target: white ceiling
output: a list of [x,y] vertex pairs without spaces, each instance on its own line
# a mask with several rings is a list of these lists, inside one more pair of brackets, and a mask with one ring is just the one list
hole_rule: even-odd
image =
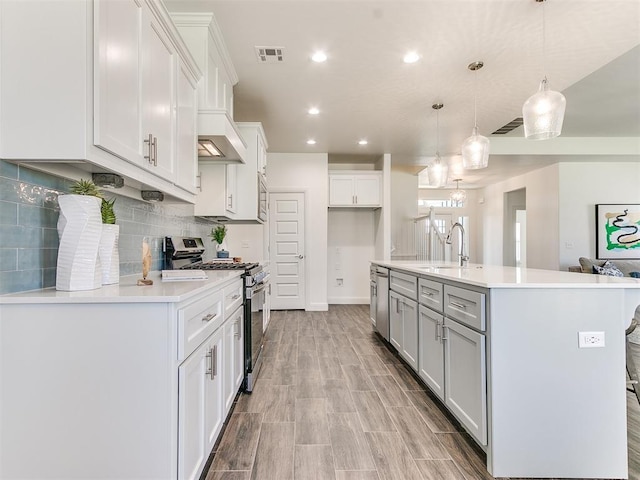
[[[393,166],[416,172],[425,166],[436,151],[436,118],[432,103],[444,102],[439,119],[439,151],[443,156],[459,154],[461,144],[473,128],[474,83],[477,87],[478,126],[491,141],[490,168],[464,173],[461,185],[474,188],[557,161],[638,161],[640,149],[640,0],[548,0],[543,4],[530,0],[322,0],[165,0],[171,12],[213,11],[240,81],[235,87],[235,121],[262,121],[271,152],[328,152],[333,159],[343,155],[364,159],[390,152]],[[562,91],[568,100],[562,137],[548,141],[525,141],[520,127],[507,135],[490,135],[495,130],[520,115],[523,102],[535,92],[545,72],[553,89]],[[278,64],[258,62],[254,46],[284,47],[285,61]],[[416,50],[422,57],[416,64],[403,64],[402,57],[408,50]],[[320,65],[308,58],[318,48],[327,52],[328,60]],[[480,59],[486,66],[474,74],[466,65]],[[543,57],[542,9],[546,19],[546,53]],[[594,148],[585,148],[585,137],[598,137]],[[310,106],[317,106],[321,112],[317,117],[306,114]],[[361,137],[369,140],[367,147],[356,144]],[[306,145],[308,137],[317,140],[317,145]]]

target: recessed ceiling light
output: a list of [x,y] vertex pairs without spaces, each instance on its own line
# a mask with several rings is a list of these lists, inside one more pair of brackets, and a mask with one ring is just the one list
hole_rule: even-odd
[[309,108],[308,113],[308,114],[313,115],[317,115],[321,112],[320,111],[317,107],[316,107]]
[[308,139],[306,143],[309,145],[315,145],[316,143],[317,142],[313,139]]
[[326,61],[327,60],[327,56],[324,52],[320,51],[318,51],[313,54],[311,58],[314,62],[321,63]]
[[418,53],[414,51],[410,52],[408,52],[403,58],[404,63],[409,63],[407,64],[416,63],[420,58],[420,57]]
[[368,143],[369,142],[365,139],[362,139],[358,141],[358,144],[361,145],[367,145]]

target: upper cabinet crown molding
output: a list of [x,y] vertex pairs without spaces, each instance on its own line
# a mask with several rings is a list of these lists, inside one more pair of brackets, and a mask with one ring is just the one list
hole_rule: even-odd
[[232,86],[236,85],[239,80],[238,76],[233,64],[219,26],[213,13],[171,13],[171,17],[174,23],[178,28],[191,27],[207,27],[208,33],[220,56],[221,61],[228,76]]

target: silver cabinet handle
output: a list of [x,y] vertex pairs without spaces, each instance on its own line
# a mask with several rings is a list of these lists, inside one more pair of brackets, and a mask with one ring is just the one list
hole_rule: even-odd
[[229,194],[228,197],[228,208],[232,208],[233,204],[233,194]]
[[234,335],[236,338],[240,338],[240,319],[237,319],[234,325]]
[[441,336],[440,330],[440,326],[441,326],[439,321],[436,321],[435,332],[435,339],[436,341],[440,340]]
[[442,332],[441,337],[442,341],[444,341],[448,340],[448,337],[444,334],[448,331],[449,327],[442,325]]
[[239,294],[234,294],[231,298],[231,300],[235,300],[241,297],[240,296]]
[[209,361],[209,365],[206,370],[205,375],[208,376],[213,380],[214,376],[213,371],[213,349],[209,349],[206,355],[206,357]]
[[212,369],[211,380],[213,380],[217,374],[217,345],[214,345],[212,349]]
[[358,198],[356,194],[355,199],[355,204],[358,204]]
[[217,316],[217,314],[214,314],[210,313],[202,318],[203,323],[204,322],[208,322]]
[[144,140],[144,143],[149,145],[148,155],[143,156],[151,165],[153,162],[153,135],[150,133],[148,136],[148,138]]
[[152,141],[153,151],[153,162],[154,166],[157,166],[157,137],[153,137],[153,143]]
[[429,291],[425,288],[423,288],[423,295],[425,295],[429,297],[433,297],[434,295],[434,293],[430,291]]
[[459,308],[466,309],[466,305],[457,302],[451,301],[449,301],[450,305],[454,306]]

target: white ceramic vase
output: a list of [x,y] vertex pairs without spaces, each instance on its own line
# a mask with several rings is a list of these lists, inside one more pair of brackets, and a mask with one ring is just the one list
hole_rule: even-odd
[[56,290],[68,291],[91,290],[102,287],[102,271],[98,254],[102,230],[102,222],[100,208],[102,199],[93,196],[68,194],[59,196],[60,215],[58,223],[59,244],[56,277]]
[[119,225],[113,224],[103,224],[99,248],[99,256],[102,269],[102,285],[119,284],[120,269],[119,268],[119,253],[118,249],[119,231]]

